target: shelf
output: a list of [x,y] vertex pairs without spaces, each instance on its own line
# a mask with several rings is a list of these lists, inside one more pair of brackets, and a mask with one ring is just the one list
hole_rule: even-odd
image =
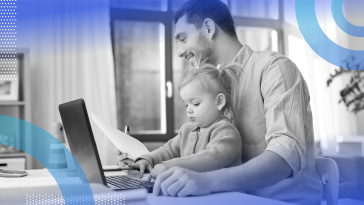
[[25,102],[23,101],[0,101],[0,107],[1,105],[6,106],[14,106],[21,105],[21,106],[25,105]]
[[9,158],[16,157],[26,157],[26,153],[22,152],[19,152],[15,153],[0,153],[0,158],[6,158],[11,157]]
[[[29,66],[29,50],[27,49],[17,48],[15,58],[16,56],[16,64],[19,84],[18,89],[18,96],[17,100],[4,100],[6,99],[0,101],[0,115],[3,115],[11,117],[20,119],[28,122],[32,122],[31,113],[31,78]],[[23,144],[25,150],[32,148],[32,134],[31,126],[27,126],[23,123],[19,123],[16,128],[19,131],[13,131],[17,133],[15,136],[19,143]],[[19,152],[15,153],[0,153],[0,158],[26,158],[26,169],[32,169],[35,162],[32,157],[28,154],[23,152]]]

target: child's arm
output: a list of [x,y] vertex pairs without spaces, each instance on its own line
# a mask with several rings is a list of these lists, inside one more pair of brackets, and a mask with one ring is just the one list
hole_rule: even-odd
[[139,169],[140,174],[140,178],[142,178],[145,171],[147,171],[151,172],[154,166],[161,163],[163,161],[169,160],[175,157],[179,157],[179,135],[176,136],[176,137],[170,140],[162,147],[150,153],[142,155],[135,160],[134,163],[127,165],[130,167],[135,169]]
[[180,157],[179,147],[180,145],[179,139],[179,135],[177,135],[177,136],[167,142],[164,146],[157,149],[147,154],[145,154],[137,158],[135,161],[136,162],[139,160],[144,159],[148,161],[152,166],[153,167],[157,164],[159,164],[165,161],[178,157]]
[[212,132],[213,135],[205,150],[202,150],[195,154],[185,157],[172,159],[168,161],[164,161],[163,164],[168,168],[178,166],[190,169],[195,171],[204,172],[223,168],[229,165],[234,161],[238,161],[236,165],[240,164],[241,160],[242,144],[240,135],[238,131],[232,124],[228,123],[224,123]]
[[165,161],[175,158],[180,157],[180,137],[182,133],[181,133],[183,129],[183,125],[180,130],[179,134],[175,137],[167,142],[164,146],[150,153],[142,155],[135,160],[136,163],[139,160],[144,159],[148,161],[151,165],[153,167],[157,164],[159,164]]

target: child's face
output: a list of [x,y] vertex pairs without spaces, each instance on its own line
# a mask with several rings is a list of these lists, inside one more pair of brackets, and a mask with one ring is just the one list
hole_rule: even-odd
[[216,121],[221,114],[217,108],[216,100],[212,95],[202,88],[195,83],[191,82],[181,88],[180,93],[182,99],[186,105],[186,109],[187,115],[190,121],[196,125],[196,127],[203,127],[201,128],[207,127]]

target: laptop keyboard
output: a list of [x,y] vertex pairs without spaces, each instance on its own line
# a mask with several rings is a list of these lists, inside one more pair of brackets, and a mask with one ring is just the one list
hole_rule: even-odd
[[147,188],[148,192],[152,194],[154,182],[148,182],[150,181],[140,180],[136,179],[125,176],[107,176],[106,179],[107,184],[110,188],[127,189],[143,188]]

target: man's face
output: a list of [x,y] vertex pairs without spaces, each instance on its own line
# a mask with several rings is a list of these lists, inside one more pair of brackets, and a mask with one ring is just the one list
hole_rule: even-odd
[[204,128],[209,126],[217,120],[220,115],[220,113],[217,108],[216,99],[209,93],[194,82],[190,82],[181,88],[180,93],[182,99],[186,107],[187,115],[189,119],[196,127],[200,127]]
[[186,16],[182,16],[176,23],[175,38],[178,48],[178,56],[183,57],[189,61],[190,65],[198,66],[206,59],[212,55],[212,46],[210,41],[206,38],[201,29],[199,29],[193,24],[186,22]]

